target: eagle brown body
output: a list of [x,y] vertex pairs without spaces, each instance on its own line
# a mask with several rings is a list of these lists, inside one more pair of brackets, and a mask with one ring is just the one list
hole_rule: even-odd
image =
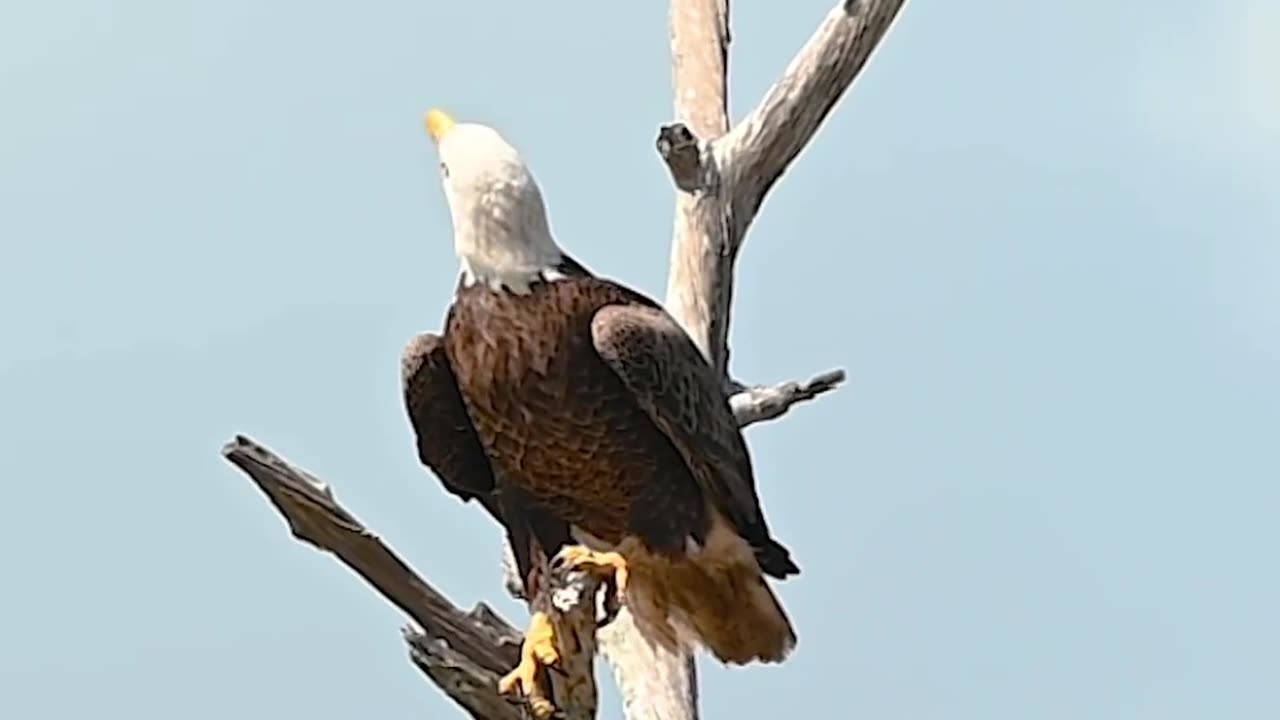
[[[548,559],[583,546],[626,566],[625,602],[645,636],[668,646],[702,644],[724,663],[781,662],[795,644],[795,632],[764,576],[783,578],[800,572],[786,549],[771,537],[759,504],[748,450],[730,408],[723,381],[680,326],[656,302],[622,285],[596,277],[563,252],[552,238],[540,192],[518,153],[490,127],[459,123],[433,110],[426,122],[436,142],[462,270],[443,336],[419,335],[406,346],[402,367],[406,407],[416,435],[419,458],[459,497],[478,500],[507,532],[527,598],[540,592]],[[531,686],[547,625],[535,616],[518,668],[505,679]]]
[[[630,569],[627,602],[660,641],[672,644],[689,631],[724,662],[780,661],[795,643],[794,631],[761,573],[781,578],[799,572],[786,550],[770,537],[752,485],[750,459],[722,390],[704,398],[705,380],[715,375],[691,341],[653,300],[615,283],[595,277],[567,258],[558,280],[534,282],[525,293],[460,282],[443,339],[406,385],[407,399],[418,430],[420,458],[460,495],[478,498],[508,529],[527,593],[534,591],[533,554],[551,555],[573,540],[625,555]],[[629,313],[672,323],[667,337],[655,344],[629,326]],[[436,388],[432,403],[423,403],[419,387],[429,382]],[[658,421],[646,403],[663,408]],[[745,479],[747,493],[730,489]]]
[[633,302],[619,286],[586,279],[535,284],[528,295],[491,291],[482,285],[461,289],[447,322],[446,351],[471,417],[489,455],[507,468],[508,479],[549,511],[607,543],[617,544],[628,531],[640,533],[654,548],[679,553],[689,533],[705,536],[707,517],[703,499],[675,447],[638,406],[621,380],[595,351],[591,341],[591,322],[596,311],[605,304]]

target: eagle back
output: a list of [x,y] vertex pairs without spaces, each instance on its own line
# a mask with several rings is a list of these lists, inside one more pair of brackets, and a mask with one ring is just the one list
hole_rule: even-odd
[[[662,517],[648,534],[663,544],[681,543],[690,523],[701,519],[701,502],[679,452],[646,415],[616,373],[603,361],[594,344],[590,322],[600,308],[614,304],[642,304],[658,307],[652,300],[615,283],[586,274],[533,283],[525,293],[496,290],[483,284],[460,286],[446,324],[446,349],[467,409],[483,445],[494,461],[501,483],[514,483],[557,514],[601,537],[616,536],[624,527],[635,525],[637,507],[650,507]],[[678,491],[654,480],[661,478],[676,484]],[[673,503],[683,506],[680,512],[666,510]]]
[[495,291],[480,283],[459,289],[448,318],[445,344],[463,394],[478,399],[480,395],[519,396],[532,392],[562,396],[588,369],[603,368],[592,343],[590,324],[596,310],[606,305],[629,300],[609,284],[592,277],[533,283],[527,293]]

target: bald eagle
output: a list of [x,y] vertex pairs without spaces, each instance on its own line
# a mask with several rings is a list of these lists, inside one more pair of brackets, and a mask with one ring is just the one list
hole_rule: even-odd
[[[435,143],[461,271],[442,335],[422,334],[409,341],[402,359],[404,397],[420,460],[456,495],[479,501],[506,530],[528,598],[538,591],[537,556],[610,575],[645,636],[670,648],[703,646],[723,663],[781,662],[796,644],[796,632],[764,576],[781,579],[800,572],[787,550],[771,536],[756,492],[750,456],[719,376],[677,322],[656,302],[635,290],[592,274],[554,241],[540,188],[518,152],[491,126],[456,122],[439,110],[427,113],[426,126]],[[545,616],[534,613],[518,667],[502,681],[502,690],[527,689],[544,658],[555,658],[553,633]]]

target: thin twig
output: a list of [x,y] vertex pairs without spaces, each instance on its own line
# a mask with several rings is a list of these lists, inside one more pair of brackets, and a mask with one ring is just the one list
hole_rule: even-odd
[[803,384],[793,381],[771,386],[761,386],[749,387],[731,397],[730,405],[739,424],[744,427],[753,423],[775,419],[786,413],[796,404],[811,400],[826,392],[833,390],[847,378],[843,370],[837,369],[820,374]]

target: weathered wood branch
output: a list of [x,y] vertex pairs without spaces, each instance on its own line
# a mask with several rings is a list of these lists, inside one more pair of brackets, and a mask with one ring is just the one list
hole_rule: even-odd
[[[724,96],[711,90],[722,85],[725,78],[704,78],[699,74],[724,72],[725,64],[713,60],[727,50],[728,30],[719,31],[720,14],[714,10],[723,0],[673,0],[671,18],[677,121],[660,129],[657,146],[677,188],[675,222],[666,307],[679,319],[697,319],[687,327],[717,369],[728,370],[729,307],[732,302],[734,264],[754,217],[769,190],[804,148],[848,87],[852,84],[894,22],[906,0],[843,0],[834,8],[756,108],[730,130],[714,120],[724,111]],[[690,46],[696,40],[708,42],[717,41],[699,51]]]
[[[740,426],[744,428],[755,423],[773,420],[787,413],[794,405],[814,399],[820,395],[833,390],[846,379],[845,371],[836,369],[821,374],[802,384],[794,380],[774,385],[747,386],[736,382],[728,382],[731,409]],[[509,544],[504,541],[501,562],[505,589],[516,600],[527,601],[519,578],[513,553]]]
[[[469,612],[459,609],[421,577],[337,501],[326,484],[307,471],[295,467],[249,438],[239,435],[223,447],[222,455],[251,478],[286,521],[295,538],[333,555],[408,615],[422,629],[405,628],[403,632],[413,662],[437,685],[477,720],[517,720],[526,716],[521,699],[498,695],[497,682],[518,663],[522,633],[481,602]],[[597,695],[593,672],[599,579],[577,571],[553,576],[556,587],[548,598],[535,599],[534,608],[547,612],[556,628],[562,654],[557,673],[549,673],[550,692],[530,698],[531,702],[553,701],[567,720],[589,720],[596,715]]]
[[669,21],[675,113],[698,136],[705,138],[717,137],[729,130],[727,77],[729,34],[729,0],[673,0],[670,5]]
[[[222,455],[251,478],[288,524],[295,538],[333,555],[406,614],[420,627],[401,629],[414,665],[477,720],[515,720],[526,716],[519,699],[498,695],[497,680],[517,664],[522,633],[481,602],[468,612],[459,609],[414,570],[335,499],[329,485],[245,436],[238,436],[223,446]],[[613,595],[599,592],[599,580],[584,572],[565,573],[551,597],[531,599],[532,610],[545,610],[552,618],[562,645],[573,650],[563,655],[550,692],[530,699],[554,701],[565,719],[594,719],[599,700],[592,669],[598,621],[610,621],[599,633],[633,643],[629,618],[617,621],[618,607],[603,600]],[[747,389],[732,398],[735,413],[744,425],[778,416],[777,409],[808,398],[790,389],[796,382],[774,387]],[[516,597],[525,601],[513,568],[509,547],[504,547],[508,590]],[[661,675],[647,676],[635,691],[644,693]]]
[[845,372],[839,368],[821,374],[802,384],[794,381],[768,386],[747,387],[730,398],[730,405],[739,424],[744,427],[754,423],[778,418],[787,412],[796,404],[814,399],[820,395],[834,389],[847,378]]

